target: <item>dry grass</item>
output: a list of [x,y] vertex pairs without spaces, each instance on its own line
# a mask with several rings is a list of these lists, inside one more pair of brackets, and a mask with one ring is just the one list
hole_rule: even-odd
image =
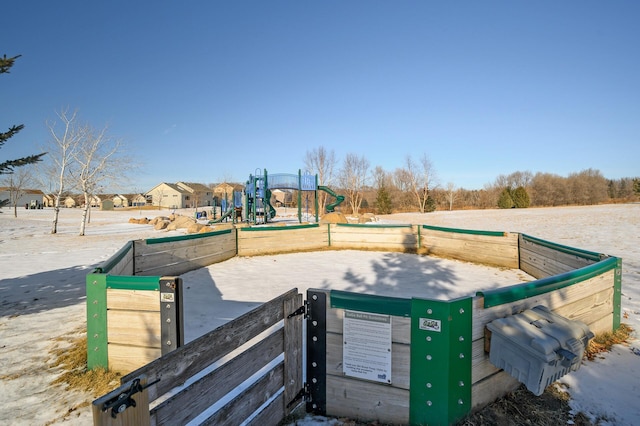
[[601,353],[609,351],[613,345],[627,342],[633,330],[629,325],[622,323],[618,329],[613,332],[608,332],[599,334],[592,339],[584,354],[589,360],[593,360]]
[[95,399],[119,386],[121,375],[104,369],[87,370],[87,345],[86,330],[77,330],[74,332],[56,339],[57,343],[50,353],[54,358],[50,368],[58,368],[63,372],[51,384],[60,384],[64,386],[68,389],[88,393]]

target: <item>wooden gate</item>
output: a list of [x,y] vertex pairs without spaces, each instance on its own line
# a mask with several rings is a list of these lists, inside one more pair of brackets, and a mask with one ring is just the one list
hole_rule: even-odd
[[302,373],[302,336],[304,307],[301,294],[294,288],[234,320],[163,356],[122,378],[121,387],[95,400],[92,406],[94,425],[172,425],[192,422],[201,424],[234,425],[242,423],[261,425],[276,425],[302,401],[304,387]]

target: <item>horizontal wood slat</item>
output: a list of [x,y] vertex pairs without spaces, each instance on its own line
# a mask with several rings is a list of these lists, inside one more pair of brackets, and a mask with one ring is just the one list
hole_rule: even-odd
[[[283,319],[284,315],[283,306],[284,300],[288,300],[298,294],[297,289],[293,289],[265,303],[234,320],[219,327],[212,331],[148,364],[124,377],[125,381],[140,375],[146,375],[152,383],[155,379],[162,379],[157,383],[149,388],[149,398],[153,401],[176,385],[184,383],[189,379],[236,348],[247,342]],[[206,357],[200,355],[206,353]]]

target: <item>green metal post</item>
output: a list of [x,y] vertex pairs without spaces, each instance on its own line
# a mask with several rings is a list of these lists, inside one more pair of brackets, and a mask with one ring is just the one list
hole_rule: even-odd
[[301,169],[299,169],[298,184],[298,189],[297,193],[298,203],[297,201],[298,207],[298,213],[299,223],[302,223],[301,216],[301,206],[302,202],[301,191],[302,186],[301,183]]
[[315,187],[314,191],[315,197],[315,209],[316,213],[315,217],[316,223],[319,223],[319,211],[318,192],[318,176],[316,173],[315,178]]
[[410,424],[415,425],[446,425],[453,424],[465,416],[471,410],[471,357],[472,298],[466,298],[450,301],[412,299],[411,318],[410,393]]
[[622,259],[617,257],[617,264],[615,269],[614,284],[614,290],[613,301],[614,305],[613,320],[613,330],[617,330],[620,326],[621,322],[621,298],[622,276]]
[[107,275],[93,273],[86,276],[87,314],[87,366],[90,370],[101,367],[107,369],[108,367],[107,322],[107,304],[106,289]]

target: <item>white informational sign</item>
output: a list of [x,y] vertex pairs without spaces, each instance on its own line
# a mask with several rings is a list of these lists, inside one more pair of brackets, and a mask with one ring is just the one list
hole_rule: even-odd
[[391,342],[392,329],[390,316],[363,312],[345,310],[343,324],[343,373],[348,376],[384,383],[391,384],[392,347]]

